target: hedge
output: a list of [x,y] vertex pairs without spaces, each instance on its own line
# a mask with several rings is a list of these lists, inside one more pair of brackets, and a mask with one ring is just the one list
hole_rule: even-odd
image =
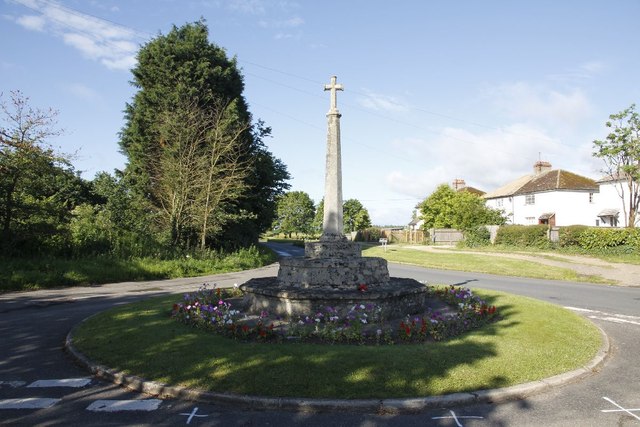
[[528,226],[520,225],[508,225],[506,226],[502,226],[498,229],[495,243],[499,245],[529,247],[534,247],[544,249],[549,248],[551,244],[548,238],[548,225],[532,225]]

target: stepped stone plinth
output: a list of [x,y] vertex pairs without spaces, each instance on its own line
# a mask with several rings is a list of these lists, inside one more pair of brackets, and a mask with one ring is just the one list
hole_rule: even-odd
[[374,303],[381,307],[383,319],[408,315],[423,311],[427,300],[427,287],[412,279],[390,277],[386,259],[371,257],[362,257],[360,245],[347,240],[343,233],[343,222],[340,141],[340,114],[337,109],[336,90],[343,90],[342,85],[336,84],[336,78],[332,76],[331,83],[324,88],[331,91],[331,107],[327,115],[328,124],[323,231],[319,241],[305,243],[305,257],[281,259],[278,276],[252,279],[241,286],[244,296],[245,310],[258,315],[263,311],[283,316],[310,315],[325,307],[346,309],[354,304]]

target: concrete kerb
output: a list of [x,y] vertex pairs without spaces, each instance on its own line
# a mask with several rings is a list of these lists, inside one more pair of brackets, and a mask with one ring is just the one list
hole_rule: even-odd
[[75,361],[95,376],[136,391],[162,398],[174,398],[213,404],[240,406],[248,409],[265,410],[279,410],[301,412],[349,412],[391,414],[417,413],[428,409],[447,408],[478,403],[498,403],[522,399],[549,389],[578,381],[599,371],[610,355],[611,345],[608,337],[602,328],[598,327],[601,333],[603,343],[596,355],[588,364],[580,368],[544,379],[499,389],[485,390],[419,398],[367,399],[344,400],[340,399],[282,398],[274,398],[210,392],[169,385],[147,380],[138,376],[126,374],[95,363],[77,350],[73,344],[73,334],[78,327],[93,316],[90,316],[74,327],[67,335],[64,348]]

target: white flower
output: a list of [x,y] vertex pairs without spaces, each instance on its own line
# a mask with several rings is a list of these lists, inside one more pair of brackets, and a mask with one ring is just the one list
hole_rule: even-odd
[[360,319],[363,324],[366,324],[367,322],[367,320],[363,318],[364,319]]
[[360,306],[360,309],[365,309],[365,307],[362,303]]

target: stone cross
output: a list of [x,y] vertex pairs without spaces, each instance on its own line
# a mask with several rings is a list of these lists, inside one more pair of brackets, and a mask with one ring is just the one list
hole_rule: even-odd
[[337,90],[343,91],[344,89],[343,85],[336,83],[337,79],[337,76],[332,76],[330,84],[324,86],[324,91],[331,90],[331,97],[330,112],[337,112]]
[[324,86],[324,90],[331,90],[331,100],[330,109],[327,114],[328,124],[325,182],[324,212],[323,221],[323,233],[320,239],[322,241],[329,241],[344,240],[343,225],[342,188],[341,159],[340,128],[340,119],[341,115],[338,111],[337,106],[337,99],[336,90],[343,90],[343,86],[336,83],[337,77],[332,75],[330,84]]

